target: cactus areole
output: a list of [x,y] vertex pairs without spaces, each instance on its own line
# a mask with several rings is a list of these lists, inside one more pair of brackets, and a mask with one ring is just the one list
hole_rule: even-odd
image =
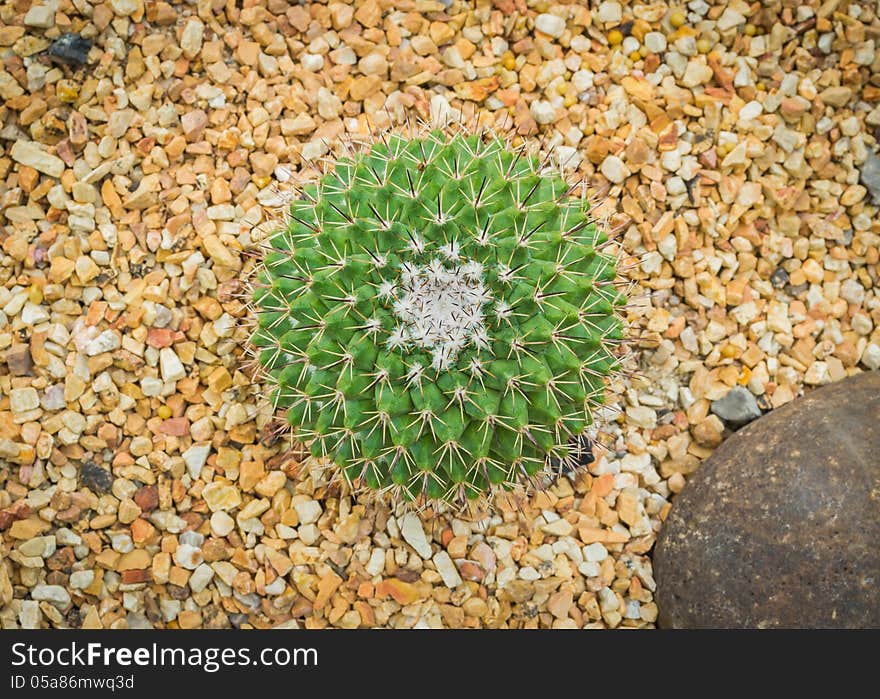
[[461,503],[533,480],[554,460],[565,460],[592,422],[592,409],[602,403],[606,377],[618,367],[614,349],[623,336],[619,311],[625,300],[616,287],[616,256],[604,251],[605,236],[588,215],[589,206],[556,171],[550,171],[524,149],[511,150],[503,139],[435,131],[417,138],[389,135],[356,155],[338,160],[333,170],[306,186],[291,206],[288,227],[270,236],[254,293],[258,325],[252,341],[274,386],[275,405],[284,408],[296,435],[318,457],[328,456],[350,482],[416,499]]

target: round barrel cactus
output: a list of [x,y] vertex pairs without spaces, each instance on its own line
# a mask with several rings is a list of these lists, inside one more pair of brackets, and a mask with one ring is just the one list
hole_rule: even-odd
[[460,503],[527,482],[558,460],[565,461],[592,421],[591,409],[602,403],[606,378],[618,367],[614,348],[622,338],[621,308],[625,300],[616,285],[616,257],[604,250],[605,235],[588,214],[589,205],[558,173],[521,148],[513,151],[501,138],[436,131],[414,138],[393,134],[336,163],[332,170],[304,186],[290,208],[289,225],[271,236],[254,291],[258,325],[253,340],[260,361],[274,384],[274,400],[315,457],[329,457],[350,483],[413,498]]

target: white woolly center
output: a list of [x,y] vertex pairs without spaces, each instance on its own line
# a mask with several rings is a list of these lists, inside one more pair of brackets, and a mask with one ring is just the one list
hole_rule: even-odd
[[[479,262],[469,261],[447,268],[440,259],[435,258],[422,267],[406,263],[402,265],[393,311],[402,324],[392,332],[388,340],[389,347],[399,347],[411,342],[420,347],[432,350],[432,368],[442,370],[449,367],[459,352],[470,343],[485,348],[489,342],[483,316],[483,306],[491,300],[491,295],[482,280],[483,267]],[[445,256],[449,259],[457,259],[457,249],[450,247]],[[391,290],[383,285],[380,294],[391,295]]]

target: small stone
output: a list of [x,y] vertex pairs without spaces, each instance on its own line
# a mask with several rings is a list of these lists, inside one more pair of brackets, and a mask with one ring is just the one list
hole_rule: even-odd
[[85,64],[92,46],[92,40],[83,37],[75,33],[64,33],[49,46],[48,54],[53,62],[59,63],[75,67],[79,67]]
[[815,360],[808,368],[804,376],[804,383],[815,386],[827,384],[831,382],[831,378],[828,363],[824,361]]
[[45,4],[32,6],[25,15],[23,22],[27,26],[45,29],[55,26],[55,14],[56,8],[54,3]]
[[30,595],[33,600],[49,602],[63,609],[67,607],[71,601],[70,595],[64,587],[57,585],[37,584],[31,591]]
[[573,604],[573,594],[569,591],[560,591],[555,593],[548,599],[547,608],[553,616],[559,619],[564,619],[568,618],[570,610]]
[[92,280],[100,274],[100,269],[92,259],[92,258],[86,255],[80,255],[75,262],[75,271],[81,282],[86,283]]
[[94,461],[85,460],[80,468],[80,479],[83,485],[91,490],[95,493],[105,493],[110,492],[114,481],[114,477],[110,471],[100,467]]
[[626,409],[626,416],[632,423],[640,427],[648,429],[653,429],[656,425],[657,417],[656,413],[652,408],[645,406],[628,406]]
[[216,235],[207,235],[202,238],[202,241],[208,254],[215,264],[236,269],[240,267],[240,262],[238,258],[232,254]]
[[377,75],[369,75],[357,78],[352,82],[349,93],[352,100],[361,101],[374,94],[378,91],[381,85],[382,81],[381,77]]
[[125,17],[126,16],[130,16],[136,13],[139,7],[139,0],[110,0],[110,5],[116,15]]
[[688,62],[683,76],[680,81],[682,86],[690,89],[709,82],[713,77],[713,72],[711,68],[701,61],[695,59]]
[[[333,119],[337,117],[342,108],[342,104],[338,97],[327,88],[323,87],[318,89],[317,98],[317,107],[319,115],[325,119]],[[290,126],[290,133],[297,135],[309,133],[316,128],[316,122],[307,113],[303,113],[294,118]],[[374,64],[373,68],[378,68]]]
[[159,501],[158,488],[155,486],[143,486],[134,493],[133,498],[134,502],[138,505],[142,512],[150,512],[154,510],[158,507]]
[[181,361],[173,349],[169,347],[161,348],[159,353],[160,363],[160,369],[163,380],[167,382],[174,382],[186,377],[186,371]]
[[202,492],[202,497],[208,505],[212,512],[215,512],[234,509],[240,506],[242,502],[240,492],[235,486],[218,482],[212,482],[205,486]]
[[379,598],[390,596],[400,605],[405,606],[412,604],[426,596],[425,589],[421,586],[406,582],[397,578],[392,578],[381,581],[376,587],[375,593]]
[[413,513],[407,513],[401,519],[399,523],[402,537],[406,542],[416,550],[420,557],[426,560],[431,558],[431,547],[426,537],[421,521],[418,516]]
[[445,584],[448,588],[453,589],[462,584],[462,580],[452,560],[446,551],[440,551],[433,557],[433,561]]
[[324,65],[324,60],[323,56],[306,52],[302,54],[300,59],[304,70],[311,72],[316,72],[321,70]]
[[[18,344],[7,350],[5,356],[5,360],[10,372],[13,376],[29,376],[33,367],[33,363],[29,347],[25,344]],[[47,409],[44,403],[43,408]]]
[[767,313],[767,328],[774,332],[785,334],[790,334],[792,329],[787,305],[781,302],[776,302],[772,301],[768,304]]
[[132,210],[142,210],[154,205],[158,198],[158,194],[161,184],[158,174],[153,173],[142,178],[138,184],[136,189],[122,202],[124,208]]
[[118,533],[110,535],[111,543],[111,547],[116,551],[120,553],[129,553],[133,548],[133,543],[130,535],[123,533]]
[[121,339],[118,334],[113,331],[108,329],[89,342],[86,346],[85,351],[88,356],[94,356],[108,352],[115,351],[121,347]]
[[[359,61],[358,66],[361,73],[365,75],[384,75],[388,69],[388,64],[387,60],[383,54],[376,52],[367,55]],[[321,95],[319,90],[318,100],[320,113],[321,101]],[[331,95],[333,94],[324,88],[325,92]],[[325,100],[328,98],[325,95]]]
[[10,537],[19,540],[28,540],[41,535],[49,529],[49,523],[36,517],[29,517],[25,519],[14,520],[8,531]]
[[89,587],[93,582],[95,578],[95,570],[83,570],[81,571],[75,571],[70,575],[69,584],[72,589],[84,589]]
[[620,3],[616,2],[601,2],[595,16],[598,21],[604,24],[612,25],[616,25],[620,23],[622,19],[622,8]]
[[729,7],[726,7],[716,22],[717,28],[721,31],[726,31],[746,22],[746,18],[740,13]]
[[838,108],[846,105],[852,98],[853,93],[851,88],[844,86],[834,86],[826,89],[819,93],[819,98],[825,103]]
[[215,575],[214,570],[208,565],[202,562],[193,572],[188,582],[190,589],[195,593],[200,592],[206,588]]
[[600,167],[601,173],[611,182],[615,184],[620,184],[629,176],[630,172],[619,157],[612,155],[608,155],[603,161]]
[[365,567],[367,573],[372,576],[376,576],[381,574],[385,565],[385,557],[384,552],[380,549],[376,548],[372,552],[368,561]]
[[717,415],[709,415],[693,426],[692,433],[696,441],[705,447],[714,448],[721,444],[723,440],[723,435],[724,425]]
[[750,121],[755,119],[763,113],[763,107],[760,102],[753,100],[744,105],[738,114],[738,119],[745,121]]
[[522,579],[512,581],[503,588],[506,595],[509,599],[517,603],[524,603],[531,599],[536,590],[534,585]]
[[495,553],[491,547],[483,541],[479,541],[473,548],[470,555],[472,559],[479,563],[483,570],[487,572],[494,571],[496,567],[497,557]]
[[876,370],[880,369],[880,345],[874,343],[870,343],[866,345],[860,360],[863,365],[870,370]]
[[13,413],[24,413],[39,408],[40,404],[38,395],[36,389],[29,387],[24,388],[12,389],[9,394],[10,408]]
[[302,145],[301,155],[304,160],[309,161],[314,161],[326,154],[329,150],[329,144],[325,139],[322,138],[309,141]]
[[254,491],[259,494],[271,498],[284,487],[287,481],[287,477],[284,472],[275,470],[269,473],[264,477],[254,486]]
[[550,124],[556,122],[556,110],[550,102],[545,100],[534,100],[530,105],[530,112],[535,121],[539,124]]
[[222,511],[217,511],[211,516],[210,523],[212,532],[219,537],[224,537],[231,533],[235,526],[235,523],[232,517]]
[[206,112],[200,109],[196,109],[188,112],[183,115],[180,120],[181,126],[184,134],[189,141],[197,141],[201,136],[204,129],[207,124],[208,118]]
[[197,479],[206,462],[211,450],[211,444],[204,444],[198,445],[194,444],[185,451],[181,455],[186,465],[188,472],[193,479]]
[[300,524],[311,524],[318,521],[322,513],[321,504],[314,500],[307,500],[307,501],[296,503],[294,507],[297,513]]
[[644,39],[645,46],[651,53],[663,53],[667,47],[667,40],[664,34],[657,32],[647,32]]
[[747,144],[743,142],[736,145],[725,157],[722,161],[722,168],[732,168],[739,165],[743,165],[747,163]]
[[860,179],[871,195],[874,205],[880,205],[880,156],[870,151],[867,157],[860,169]]
[[27,302],[21,312],[21,321],[27,325],[34,326],[49,321],[50,319],[49,309],[45,306],[41,304],[39,305]]
[[41,536],[25,541],[18,545],[18,551],[25,556],[32,557],[48,558],[56,551],[56,538],[53,536]]
[[558,519],[551,522],[547,523],[541,525],[541,529],[544,533],[559,537],[569,536],[573,532],[574,527],[571,523],[564,519]]
[[42,149],[39,145],[31,141],[16,140],[9,153],[13,160],[23,165],[29,166],[42,173],[54,178],[60,178],[66,167],[64,161]]
[[605,546],[602,543],[596,542],[583,547],[583,551],[584,559],[588,562],[595,562],[600,563],[608,557],[608,552]]
[[746,388],[738,386],[733,388],[721,398],[711,402],[711,411],[725,422],[736,427],[744,425],[760,417],[762,413],[753,394]]
[[144,570],[150,567],[152,563],[152,557],[150,553],[143,549],[135,549],[122,555],[116,565],[116,569],[120,572],[131,570]]
[[199,19],[192,17],[187,21],[181,34],[180,42],[180,46],[185,57],[191,60],[197,56],[202,47],[204,31],[204,25]]
[[797,96],[782,99],[780,105],[780,111],[784,118],[790,121],[797,121],[810,109],[811,105],[809,101],[801,97]]
[[200,548],[189,544],[179,544],[174,554],[174,559],[177,564],[188,570],[195,570],[203,561],[203,554]]
[[38,602],[33,600],[22,600],[20,604],[20,610],[18,614],[19,623],[22,629],[39,629],[42,616],[42,612]]
[[560,37],[564,33],[566,26],[565,20],[556,15],[545,13],[538,15],[535,19],[535,28],[539,31],[552,37],[556,38]]

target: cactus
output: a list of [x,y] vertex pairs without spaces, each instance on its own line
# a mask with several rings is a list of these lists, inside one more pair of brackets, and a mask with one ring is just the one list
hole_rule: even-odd
[[253,294],[257,315],[253,344],[260,363],[274,384],[273,399],[315,457],[330,457],[348,482],[404,496],[458,504],[535,480],[553,461],[567,460],[592,423],[592,409],[603,402],[605,380],[618,366],[615,349],[624,334],[619,312],[625,300],[616,283],[616,256],[604,250],[605,235],[588,214],[589,205],[558,173],[522,148],[513,151],[502,138],[434,130],[413,138],[393,134],[337,161],[333,169],[305,185],[291,205],[287,227],[270,236]]

